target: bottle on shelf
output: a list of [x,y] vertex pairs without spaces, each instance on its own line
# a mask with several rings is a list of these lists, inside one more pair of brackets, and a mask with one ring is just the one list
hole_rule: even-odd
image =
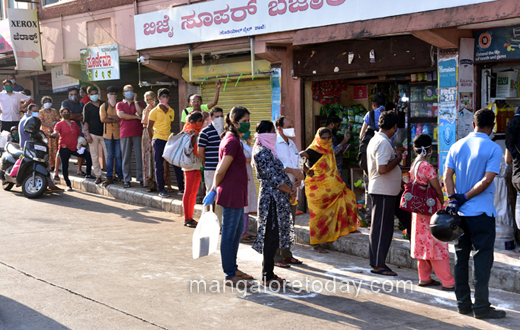
[[411,140],[412,143],[414,139],[415,139],[416,133],[416,124],[412,124],[411,131],[411,138],[412,142]]
[[416,134],[418,135],[423,134],[423,124],[418,124],[416,130]]

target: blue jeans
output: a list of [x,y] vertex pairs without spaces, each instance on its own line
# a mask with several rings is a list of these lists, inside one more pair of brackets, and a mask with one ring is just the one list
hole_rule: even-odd
[[107,178],[113,179],[113,175],[114,157],[116,161],[116,171],[119,178],[123,178],[121,152],[119,139],[108,139],[104,138],[107,150]]
[[244,227],[244,208],[237,209],[233,208],[223,207],[222,224],[221,247],[221,254],[222,266],[227,279],[235,278],[238,267],[237,262],[237,255],[239,244]]
[[[496,231],[495,222],[495,218],[482,213],[482,215],[471,217],[462,217],[461,227],[464,231],[464,235],[459,238],[455,245],[456,256],[454,278],[455,276],[455,292],[459,310],[469,310],[471,307],[476,315],[488,314],[490,308],[488,284],[494,259],[494,246]],[[475,290],[473,305],[471,299],[471,290],[468,281],[469,274],[468,265],[472,248],[476,251],[473,256],[473,278]]]
[[158,190],[161,192],[165,192],[164,168],[164,160],[162,156],[166,145],[167,141],[160,139],[153,139],[152,143],[154,151],[155,169],[155,177],[157,182]]

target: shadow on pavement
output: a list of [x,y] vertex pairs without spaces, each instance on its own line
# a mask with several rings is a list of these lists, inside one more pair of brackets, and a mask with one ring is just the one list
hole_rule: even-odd
[[69,328],[42,314],[18,302],[4,296],[0,295],[0,329],[19,330],[25,329],[52,330],[69,329]]

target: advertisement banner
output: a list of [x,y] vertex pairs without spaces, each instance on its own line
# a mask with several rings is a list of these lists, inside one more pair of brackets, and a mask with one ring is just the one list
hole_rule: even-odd
[[8,52],[13,51],[11,44],[10,32],[9,27],[9,21],[7,20],[1,20],[0,23],[0,53],[4,53]]
[[81,62],[82,80],[87,81],[95,81],[116,80],[120,79],[119,52],[117,43],[116,45],[111,45],[85,48],[80,50]]
[[438,68],[439,68],[438,72],[439,86],[440,88],[457,87],[457,56],[454,57],[442,58],[439,59]]
[[172,8],[134,16],[134,21],[137,50],[233,38],[331,25],[414,13],[494,1],[495,0],[446,0],[424,1],[394,0],[395,1],[379,0],[368,1],[364,0],[276,0],[272,1],[262,0],[217,0],[184,6],[179,6]]
[[11,44],[13,48],[17,65],[16,66],[15,70],[43,71],[39,25],[36,9],[12,9],[7,9],[11,40]]
[[281,114],[281,68],[274,68],[271,77],[271,88],[272,96],[271,100],[272,104],[272,121],[274,122]]
[[503,60],[520,59],[520,25],[516,25],[514,26],[508,26],[475,31],[473,33],[475,40],[475,62]]
[[80,85],[79,80],[70,77],[63,74],[63,70],[61,66],[50,69],[51,71],[52,89],[53,93],[57,93],[66,91],[70,87],[75,87],[79,88]]

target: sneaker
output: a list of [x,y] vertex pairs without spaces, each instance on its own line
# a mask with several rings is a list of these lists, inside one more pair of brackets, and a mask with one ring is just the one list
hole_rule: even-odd
[[481,314],[474,314],[475,318],[480,319],[498,319],[503,318],[506,316],[506,312],[502,310],[498,310],[492,307],[490,307],[490,309],[487,313]]
[[68,192],[73,191],[72,187],[70,186],[66,186],[68,187],[64,190]]
[[170,195],[165,191],[161,191],[160,193],[159,191],[159,196],[162,197],[170,197]]

